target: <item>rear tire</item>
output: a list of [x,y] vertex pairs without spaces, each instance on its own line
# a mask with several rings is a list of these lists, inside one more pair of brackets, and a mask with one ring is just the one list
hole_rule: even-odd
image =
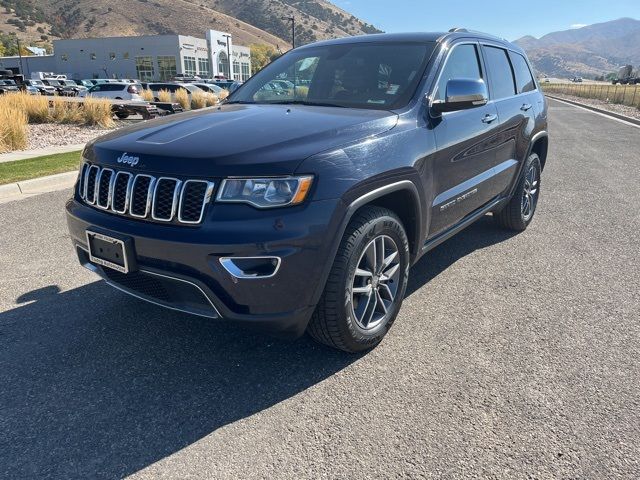
[[314,339],[328,346],[352,353],[368,350],[378,345],[393,324],[401,306],[407,285],[410,255],[408,240],[403,225],[395,213],[382,207],[366,206],[356,213],[345,231],[321,298],[313,315],[307,330]]
[[528,158],[522,170],[515,192],[507,205],[500,212],[494,212],[494,218],[497,224],[502,227],[510,230],[519,231],[524,231],[533,219],[539,198],[541,179],[541,163],[537,154],[533,153]]
[[129,116],[129,114],[128,113],[124,113],[118,112],[115,114],[117,118],[123,120],[128,118]]

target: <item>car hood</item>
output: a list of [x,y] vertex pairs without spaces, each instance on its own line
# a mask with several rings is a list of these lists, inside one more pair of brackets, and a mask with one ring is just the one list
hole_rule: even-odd
[[314,154],[382,133],[394,127],[399,116],[390,111],[293,105],[264,105],[227,105],[179,114],[145,122],[113,132],[97,139],[85,149],[85,156],[104,165],[125,166],[117,161],[124,154],[139,159],[133,169],[168,175],[205,176],[285,175],[293,173],[303,160]]

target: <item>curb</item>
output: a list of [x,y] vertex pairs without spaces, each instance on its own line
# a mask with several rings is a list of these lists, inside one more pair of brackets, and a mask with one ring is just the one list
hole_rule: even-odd
[[34,195],[62,190],[73,187],[78,175],[77,171],[73,171],[58,174],[2,185],[0,185],[0,203],[27,198]]
[[568,103],[572,105],[584,108],[588,110],[607,116],[630,123],[640,127],[640,120],[614,112],[582,103],[551,95],[545,93],[545,96],[552,99]]
[[76,144],[60,146],[55,146],[42,149],[29,150],[15,151],[13,152],[0,154],[0,163],[24,160],[43,156],[54,155],[62,153],[68,153],[82,150],[86,144]]

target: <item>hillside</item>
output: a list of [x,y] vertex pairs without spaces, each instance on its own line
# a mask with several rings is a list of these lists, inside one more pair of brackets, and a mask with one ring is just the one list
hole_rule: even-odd
[[28,44],[42,44],[58,38],[76,38],[176,33],[202,37],[207,29],[225,30],[233,35],[236,44],[245,45],[260,43],[286,50],[290,45],[290,23],[281,16],[295,16],[297,25],[296,44],[302,44],[322,39],[377,32],[375,28],[324,0],[247,0],[240,2],[236,0],[0,0],[0,33],[15,33]]
[[628,17],[616,20],[592,25],[581,28],[550,33],[538,39],[531,36],[527,36],[515,41],[527,52],[537,72],[556,77],[580,75],[589,77],[615,71],[620,65],[629,64],[640,66],[640,21]]

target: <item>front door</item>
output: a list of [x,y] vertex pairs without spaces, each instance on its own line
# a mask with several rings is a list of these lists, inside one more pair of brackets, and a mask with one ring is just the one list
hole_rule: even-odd
[[[490,102],[485,105],[467,110],[443,113],[441,117],[434,120],[433,125],[437,149],[434,159],[434,183],[435,193],[433,202],[429,238],[437,235],[489,201],[493,195],[492,182],[495,151],[499,122],[496,106]],[[453,46],[441,71],[433,96],[433,100],[445,100],[447,81],[454,78],[487,79],[480,60],[479,47],[476,43],[460,43]]]

